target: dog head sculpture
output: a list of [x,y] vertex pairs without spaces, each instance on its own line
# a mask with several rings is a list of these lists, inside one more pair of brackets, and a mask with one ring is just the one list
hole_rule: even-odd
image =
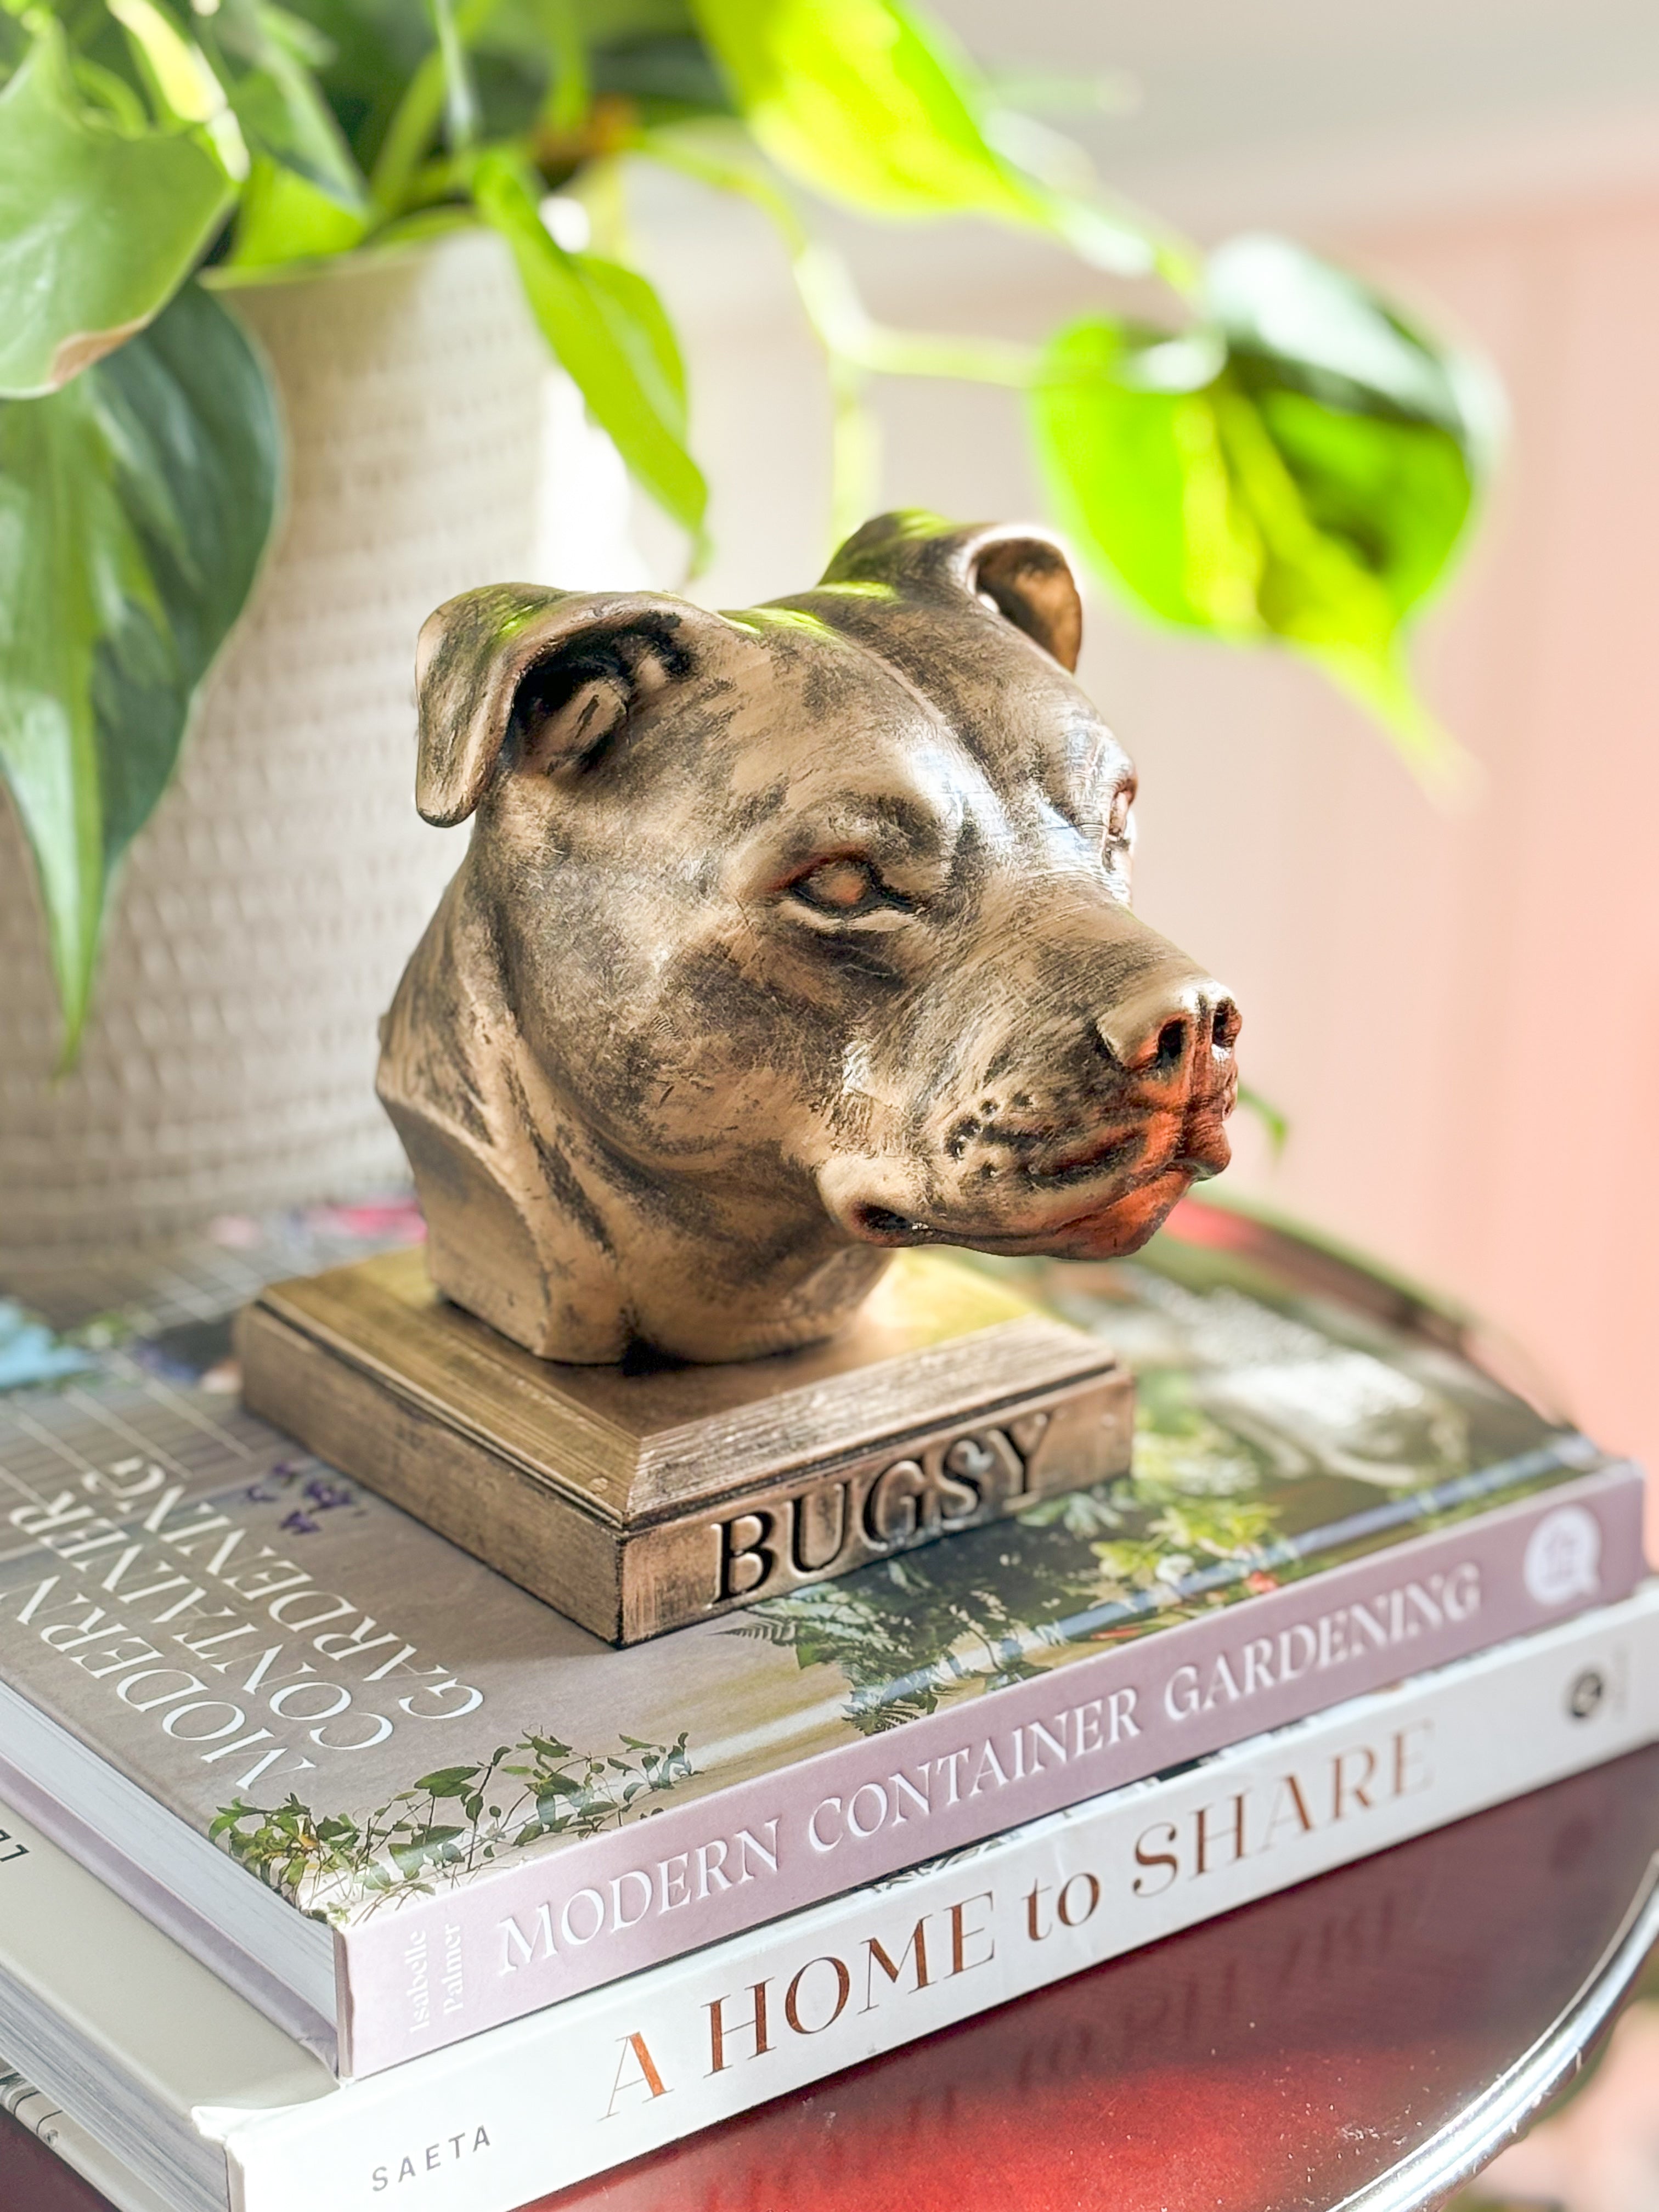
[[639,1343],[696,1361],[740,1359],[823,1339],[851,1316],[897,1246],[944,1243],[1001,1253],[1103,1257],[1138,1248],[1190,1184],[1225,1166],[1238,1015],[1225,992],[1129,911],[1133,768],[1073,676],[1081,637],[1079,594],[1060,548],[1030,529],[962,528],[908,513],[877,519],[844,544],[817,588],[750,611],[720,615],[654,593],[576,594],[513,585],[468,592],[434,614],[420,637],[418,806],[436,824],[477,817],[467,854],[406,971],[383,1027],[379,1091],[409,1154],[428,1224],[430,1269],[439,1290],[536,1353],[568,1362],[614,1362]]

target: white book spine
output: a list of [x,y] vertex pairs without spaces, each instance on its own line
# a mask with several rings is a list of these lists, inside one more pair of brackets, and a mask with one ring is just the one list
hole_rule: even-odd
[[234,2212],[286,2212],[307,2202],[346,2212],[417,2204],[423,2212],[501,2212],[1105,1960],[1659,1738],[1659,1584],[1630,1600],[1235,1747],[1186,1772],[1133,1785],[1034,1822],[911,1875],[823,1904],[283,2112],[196,2111],[196,2125],[226,2148]]

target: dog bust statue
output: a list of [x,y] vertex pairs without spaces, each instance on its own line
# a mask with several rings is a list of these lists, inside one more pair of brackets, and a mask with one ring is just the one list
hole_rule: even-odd
[[700,1362],[741,1360],[824,1340],[851,1317],[898,1246],[943,1243],[999,1253],[1101,1258],[1136,1249],[1194,1181],[1226,1165],[1238,1014],[1224,991],[1129,910],[1133,768],[1073,677],[1082,632],[1078,590],[1059,545],[1030,528],[966,527],[909,512],[870,522],[842,548],[817,587],[746,612],[714,613],[664,595],[496,586],[465,592],[433,614],[420,635],[418,808],[434,824],[476,817],[467,854],[410,962],[384,1024],[378,1089],[410,1158],[428,1225],[428,1268],[440,1291],[538,1355],[568,1363],[616,1363],[637,1346]]

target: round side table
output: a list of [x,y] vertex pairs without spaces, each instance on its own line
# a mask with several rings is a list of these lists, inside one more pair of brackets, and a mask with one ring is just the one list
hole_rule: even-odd
[[[1439,2204],[1523,2127],[1582,2064],[1659,1936],[1659,1747],[1651,1747],[1129,1955],[542,2202],[536,2212],[1413,2212]],[[0,2130],[0,2212],[106,2212],[105,2202],[14,2123]]]

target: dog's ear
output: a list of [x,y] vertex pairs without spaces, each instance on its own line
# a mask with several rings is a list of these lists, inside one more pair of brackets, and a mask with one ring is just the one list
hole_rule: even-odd
[[824,585],[880,583],[908,596],[969,595],[988,605],[1034,639],[1069,672],[1075,671],[1081,647],[1083,609],[1071,567],[1060,542],[1037,526],[995,525],[954,526],[931,514],[915,510],[890,513],[869,521],[838,550],[823,579]]
[[721,618],[665,596],[640,592],[586,594],[510,584],[469,591],[441,605],[423,624],[417,645],[416,673],[419,723],[416,804],[422,817],[438,826],[453,826],[474,812],[506,750],[514,767],[543,773],[560,762],[595,753],[642,700],[689,673],[695,662],[694,635]]

